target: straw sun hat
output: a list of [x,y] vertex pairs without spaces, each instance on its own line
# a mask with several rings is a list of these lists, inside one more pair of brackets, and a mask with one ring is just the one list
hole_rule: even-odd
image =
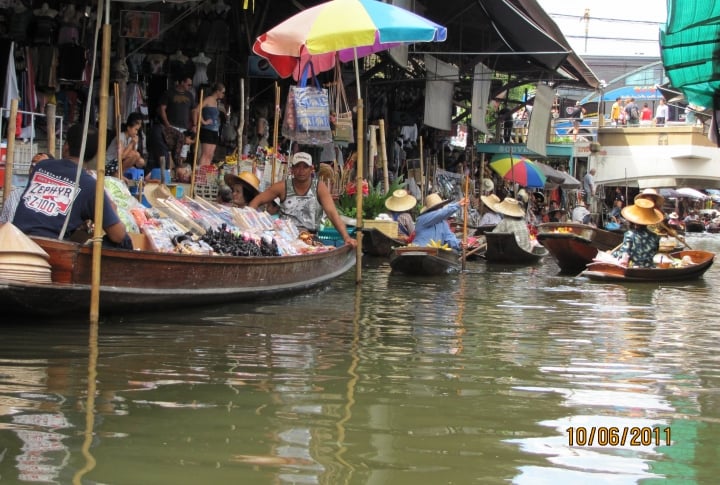
[[494,184],[492,180],[488,178],[483,178],[482,181],[482,190],[485,192],[490,192],[494,190]]
[[660,210],[656,209],[653,201],[648,198],[635,198],[635,204],[622,208],[621,215],[627,220],[632,223],[640,225],[651,225],[659,223],[664,219],[664,215]]
[[417,199],[406,191],[407,190],[399,189],[393,192],[392,196],[385,200],[385,204],[386,208],[394,212],[402,212],[407,211],[413,208],[417,205]]
[[252,197],[256,196],[259,192],[259,188],[260,182],[257,176],[250,172],[245,171],[237,175],[231,174],[227,174],[223,177],[226,185],[231,188],[235,185],[240,184],[249,189],[250,189],[253,194]]
[[496,211],[504,215],[511,217],[525,217],[525,212],[516,199],[507,197],[501,202],[496,206]]
[[635,196],[634,201],[644,198],[653,201],[656,208],[662,208],[665,199],[655,189],[651,188],[645,188],[642,192]]
[[421,211],[421,214],[430,211],[436,210],[441,208],[450,203],[452,201],[449,199],[444,201],[438,193],[432,193],[426,197],[425,204]]
[[497,212],[497,205],[502,202],[499,197],[495,194],[491,194],[487,196],[481,196],[481,199],[484,205],[494,212]]

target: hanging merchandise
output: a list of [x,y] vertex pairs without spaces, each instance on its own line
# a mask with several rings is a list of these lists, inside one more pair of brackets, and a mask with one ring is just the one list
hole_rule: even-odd
[[[286,110],[282,128],[283,136],[290,138],[301,144],[319,145],[332,142],[332,133],[330,125],[328,91],[322,88],[316,77],[312,63],[308,62],[305,66],[298,86],[291,86],[286,105]],[[312,86],[307,86],[308,76],[312,72]]]
[[333,86],[334,94],[332,98],[334,102],[335,123],[333,134],[333,140],[338,143],[354,143],[353,120],[353,114],[349,107],[342,77],[342,73],[339,61],[335,64],[335,77]]

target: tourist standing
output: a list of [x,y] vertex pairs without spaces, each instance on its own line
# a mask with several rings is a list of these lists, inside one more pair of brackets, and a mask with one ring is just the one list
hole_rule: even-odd
[[221,83],[216,83],[212,86],[210,94],[203,101],[201,111],[201,124],[199,136],[201,144],[201,155],[199,163],[200,166],[209,165],[212,163],[215,151],[220,139],[220,113],[218,105],[218,101],[224,98],[225,94],[225,86]]
[[658,105],[656,109],[655,117],[656,125],[660,127],[665,125],[668,117],[668,107],[664,99],[660,99]]

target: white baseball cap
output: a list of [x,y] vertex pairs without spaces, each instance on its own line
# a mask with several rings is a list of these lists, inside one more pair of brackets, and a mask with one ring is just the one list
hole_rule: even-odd
[[312,167],[312,157],[309,153],[303,152],[297,152],[292,156],[291,166],[294,166],[300,163],[304,163],[311,167]]

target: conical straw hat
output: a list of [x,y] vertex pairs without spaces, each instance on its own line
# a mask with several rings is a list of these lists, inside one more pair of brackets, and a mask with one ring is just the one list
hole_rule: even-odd
[[30,254],[35,254],[49,261],[49,255],[37,244],[10,222],[0,225],[0,252],[16,252]]

